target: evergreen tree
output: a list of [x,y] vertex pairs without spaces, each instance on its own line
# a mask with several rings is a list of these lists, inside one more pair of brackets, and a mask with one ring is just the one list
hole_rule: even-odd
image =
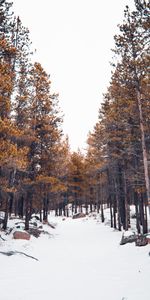
[[115,36],[115,42],[116,46],[115,53],[119,56],[121,61],[119,65],[119,70],[123,72],[121,72],[121,78],[120,82],[124,86],[129,86],[134,92],[139,113],[139,123],[141,135],[141,141],[143,156],[143,163],[144,167],[145,181],[147,196],[148,204],[150,200],[150,188],[148,168],[148,152],[147,154],[145,135],[144,122],[142,105],[144,93],[142,88],[143,86],[143,81],[145,81],[147,77],[147,67],[148,69],[147,61],[148,57],[147,54],[149,51],[149,14],[150,4],[144,1],[139,1],[135,0],[136,11],[131,12],[127,6],[125,12],[125,19],[123,25],[119,26],[120,31],[119,35]]

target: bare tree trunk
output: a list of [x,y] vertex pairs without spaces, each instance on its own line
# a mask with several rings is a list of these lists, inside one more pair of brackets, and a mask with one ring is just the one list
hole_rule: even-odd
[[125,230],[128,230],[129,212],[128,202],[127,195],[127,185],[126,178],[126,174],[125,167],[123,172],[124,178],[124,193],[125,201],[124,199],[125,203]]
[[42,211],[41,208],[39,214],[40,212],[40,222],[42,222]]
[[141,232],[140,224],[140,220],[139,205],[139,196],[137,192],[135,194],[134,192],[135,202],[136,216],[136,226],[138,234],[142,233]]
[[69,217],[69,210],[67,205],[66,210],[66,216]]
[[87,197],[86,195],[85,206],[86,215],[88,215],[88,204]]
[[101,190],[100,203],[101,214],[101,218],[102,224],[105,220],[104,216],[103,203],[103,199],[104,187],[102,183],[101,185]]
[[148,204],[149,210],[149,215],[150,213],[150,185],[149,181],[148,164],[147,153],[146,149],[145,136],[143,120],[142,106],[141,101],[141,95],[140,91],[137,91],[138,108],[139,110],[140,125],[141,137],[142,147],[143,157],[144,171],[145,179],[146,191]]
[[25,200],[25,230],[29,230],[29,225],[30,215],[29,200],[29,195],[28,192]]
[[9,203],[10,197],[9,194],[6,200],[5,214],[3,226],[3,229],[6,230],[7,228],[8,217],[9,211]]
[[113,200],[113,218],[114,228],[116,229],[117,228],[116,215],[116,199],[114,195]]
[[118,226],[118,230],[121,231],[121,226],[120,211],[120,205],[119,201],[118,188],[116,180],[116,178],[114,182],[115,190],[116,202],[117,212],[117,216]]
[[113,212],[112,203],[110,203],[110,214],[111,224],[112,229],[113,227]]

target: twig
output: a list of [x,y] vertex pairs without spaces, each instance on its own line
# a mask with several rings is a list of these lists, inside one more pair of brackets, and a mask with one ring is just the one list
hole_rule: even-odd
[[0,251],[0,255],[1,254],[8,256],[11,256],[17,254],[19,254],[24,255],[37,261],[38,261],[38,259],[23,252],[16,251],[12,251],[4,252]]
[[7,241],[3,238],[2,238],[1,234],[0,237],[3,241]]

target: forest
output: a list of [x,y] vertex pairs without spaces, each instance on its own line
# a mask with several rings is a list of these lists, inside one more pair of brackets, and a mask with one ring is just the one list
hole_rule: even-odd
[[97,122],[94,127],[89,133],[87,140],[87,149],[84,155],[81,151],[71,152],[69,144],[69,139],[62,131],[63,117],[60,107],[59,94],[51,92],[52,86],[50,77],[39,62],[34,62],[34,56],[28,28],[24,27],[20,18],[15,16],[13,12],[13,4],[5,0],[0,0],[0,212],[5,212],[4,220],[1,220],[4,231],[7,227],[8,219],[12,214],[21,218],[25,218],[25,229],[29,230],[29,222],[33,213],[39,213],[41,221],[47,221],[48,215],[51,210],[55,210],[55,215],[69,216],[70,207],[73,215],[84,210],[87,213],[94,211],[100,213],[102,223],[105,219],[105,207],[110,208],[111,226],[119,230],[127,230],[130,226],[130,206],[134,204],[137,233],[148,233],[147,217],[150,212],[150,98],[150,1],[135,0],[135,7],[133,11],[126,5],[124,12],[124,19],[118,27],[118,32],[114,37],[114,48],[112,52],[112,74],[109,86],[101,99]]

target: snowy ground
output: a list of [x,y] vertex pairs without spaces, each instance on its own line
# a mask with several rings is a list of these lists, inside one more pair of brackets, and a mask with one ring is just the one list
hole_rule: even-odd
[[98,220],[91,217],[74,220],[70,218],[67,219],[50,217],[50,220],[58,223],[56,229],[49,229],[54,237],[42,236],[37,239],[33,237],[30,241],[16,240],[9,240],[6,242],[0,241],[0,251],[13,250],[22,251],[28,254],[36,257],[40,261],[36,261],[32,259],[18,254],[18,255],[8,257],[0,254],[0,264],[1,268],[0,277],[0,300],[40,300],[44,299],[53,300],[150,300],[150,289],[149,285],[150,277],[150,258],[149,253],[150,249],[150,245],[143,247],[135,247],[134,243],[121,246],[119,244],[122,233],[112,230],[107,224],[101,224]]

